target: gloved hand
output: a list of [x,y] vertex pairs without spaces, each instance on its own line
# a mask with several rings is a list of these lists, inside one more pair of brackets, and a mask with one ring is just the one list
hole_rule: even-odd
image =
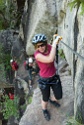
[[54,34],[53,37],[53,42],[55,40],[58,35],[59,34]]
[[63,38],[60,36],[54,35],[54,39],[52,45],[55,49],[56,48],[56,44],[60,43],[58,42]]

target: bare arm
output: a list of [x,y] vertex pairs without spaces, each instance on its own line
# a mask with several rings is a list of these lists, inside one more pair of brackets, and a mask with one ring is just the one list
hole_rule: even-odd
[[52,46],[51,50],[49,55],[46,56],[41,54],[42,53],[37,54],[35,58],[39,61],[41,62],[48,63],[53,62],[55,57],[56,52],[56,48]]

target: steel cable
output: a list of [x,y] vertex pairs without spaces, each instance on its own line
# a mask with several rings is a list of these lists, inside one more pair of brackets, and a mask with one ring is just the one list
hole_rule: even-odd
[[62,41],[59,41],[63,44],[70,50],[78,57],[82,60],[84,61],[84,57],[82,56],[71,48],[66,44]]

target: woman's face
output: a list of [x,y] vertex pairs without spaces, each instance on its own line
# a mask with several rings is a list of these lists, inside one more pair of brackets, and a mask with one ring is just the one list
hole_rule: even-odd
[[39,43],[36,45],[36,49],[40,51],[42,53],[44,53],[46,50],[46,45],[48,44],[44,43]]

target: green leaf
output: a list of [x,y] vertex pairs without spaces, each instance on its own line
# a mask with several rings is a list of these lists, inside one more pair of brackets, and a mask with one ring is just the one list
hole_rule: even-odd
[[4,119],[8,119],[12,116],[14,116],[18,118],[19,118],[19,113],[17,108],[18,106],[18,101],[17,100],[18,98],[16,96],[14,100],[10,100],[8,96],[7,95],[3,97],[5,100],[3,103],[4,107],[4,109],[2,109],[3,114],[4,118]]
[[84,13],[84,0],[74,0],[71,2],[69,2],[68,7],[69,5],[71,12],[74,7],[79,8],[81,5],[81,10],[80,14],[83,15]]
[[81,4],[81,10],[80,14],[83,15],[84,13],[84,2],[82,3]]

